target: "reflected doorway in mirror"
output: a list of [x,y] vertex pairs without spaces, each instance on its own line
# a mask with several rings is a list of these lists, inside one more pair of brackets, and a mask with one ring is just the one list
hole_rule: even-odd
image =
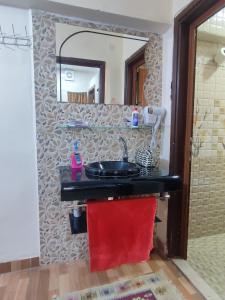
[[148,105],[148,104],[145,98],[144,89],[144,85],[148,74],[148,70],[145,63],[145,53],[146,45],[145,45],[137,51],[128,58],[125,63],[125,92],[124,97],[126,106],[127,105],[137,105],[144,106]]

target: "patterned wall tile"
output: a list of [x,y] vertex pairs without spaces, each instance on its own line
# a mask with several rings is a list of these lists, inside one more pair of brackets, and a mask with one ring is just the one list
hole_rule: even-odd
[[[160,35],[142,33],[119,27],[74,20],[66,17],[34,10],[33,15],[33,32],[35,87],[36,111],[37,141],[37,152],[39,187],[40,231],[41,249],[41,263],[49,263],[73,260],[88,257],[87,236],[83,234],[74,236],[70,235],[68,213],[73,206],[74,202],[64,203],[60,201],[60,187],[58,165],[69,165],[69,159],[72,149],[72,144],[75,139],[81,139],[81,152],[86,163],[101,160],[122,159],[122,150],[118,141],[119,135],[127,139],[130,161],[134,160],[135,152],[138,147],[148,145],[151,135],[149,131],[123,131],[113,130],[92,132],[88,130],[65,130],[57,128],[60,122],[70,119],[82,119],[92,124],[122,124],[123,118],[131,116],[132,107],[115,105],[77,105],[57,102],[56,91],[55,36],[55,23],[64,23],[111,31],[143,36],[147,35],[150,39],[145,56],[149,71],[148,78],[145,84],[145,94],[150,104],[161,105],[162,81],[162,40]],[[157,151],[159,155],[161,139],[161,132],[159,131]],[[139,111],[141,116],[142,108],[138,107]]]
[[192,154],[191,177],[190,209],[189,226],[189,237],[194,238],[216,234],[225,233],[225,202],[223,197],[225,190],[224,181],[225,183],[225,122],[225,88],[224,84],[225,72],[225,66],[216,64],[213,59],[214,56],[222,45],[198,40],[195,88],[194,119],[193,132],[193,145]]

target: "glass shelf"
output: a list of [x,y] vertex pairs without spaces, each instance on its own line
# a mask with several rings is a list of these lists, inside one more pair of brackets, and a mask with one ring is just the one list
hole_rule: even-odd
[[136,128],[124,125],[102,125],[78,126],[73,126],[66,124],[62,124],[58,125],[58,128],[65,129],[77,130],[81,129],[98,130],[111,130],[115,129],[122,130],[147,130],[152,129],[152,126],[146,125],[140,125],[140,126]]

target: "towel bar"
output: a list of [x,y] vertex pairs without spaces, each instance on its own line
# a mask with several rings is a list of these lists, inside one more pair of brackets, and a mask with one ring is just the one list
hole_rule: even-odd
[[[71,213],[69,213],[69,217],[71,230],[71,234],[76,234],[85,233],[87,232],[87,228],[86,211],[79,210],[74,213],[74,210],[78,210],[80,208],[86,207],[87,205],[88,204],[83,204],[79,205],[79,203],[76,208],[72,209]],[[160,220],[156,215],[154,223],[158,223],[162,222],[161,218]]]
[[[163,201],[170,199],[170,196],[168,192],[164,192],[166,193],[160,193],[159,199]],[[87,207],[87,204],[85,203],[79,203],[75,205],[74,204],[74,208],[78,208]],[[113,197],[108,197],[108,201],[110,201],[114,199]]]

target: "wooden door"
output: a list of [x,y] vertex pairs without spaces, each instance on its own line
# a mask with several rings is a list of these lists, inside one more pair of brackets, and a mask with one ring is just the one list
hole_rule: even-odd
[[173,63],[172,96],[171,132],[170,155],[170,173],[180,175],[183,181],[183,185],[182,190],[171,194],[171,198],[168,204],[168,228],[167,232],[168,250],[168,256],[173,257],[187,258],[188,225],[189,219],[189,200],[190,178],[190,170],[191,142],[193,122],[194,84],[195,74],[196,34],[196,30],[198,26],[225,6],[225,0],[193,0],[187,8],[180,13],[175,19],[174,26],[174,42]]
[[146,106],[147,104],[144,93],[144,86],[148,73],[148,71],[144,64],[137,69],[138,72],[137,89],[137,93],[136,91],[138,105],[142,106]]
[[[145,61],[144,57],[145,49],[146,46],[144,46],[135,53],[129,58],[126,60],[125,65],[125,86],[124,99],[125,99],[124,103],[127,105],[142,105],[140,104],[139,103],[139,99],[138,94],[141,94],[144,88],[144,81],[142,77],[141,80],[142,80],[139,84],[139,71],[141,67],[145,65]],[[140,76],[144,77],[143,76],[142,73]]]

